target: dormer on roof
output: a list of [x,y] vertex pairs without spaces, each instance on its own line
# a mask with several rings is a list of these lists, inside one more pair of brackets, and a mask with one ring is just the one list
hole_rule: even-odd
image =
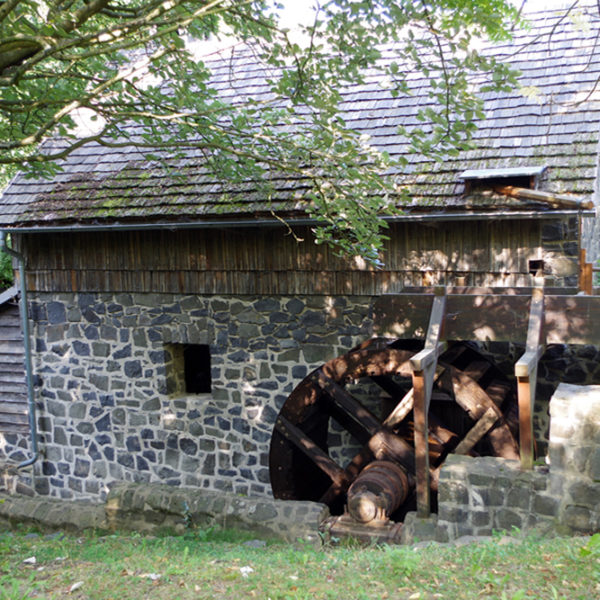
[[507,186],[531,189],[537,189],[547,166],[521,166],[519,167],[488,169],[469,169],[462,172],[459,177],[464,180],[465,188],[465,193],[469,193],[473,190],[483,188],[492,189],[498,186],[504,187]]

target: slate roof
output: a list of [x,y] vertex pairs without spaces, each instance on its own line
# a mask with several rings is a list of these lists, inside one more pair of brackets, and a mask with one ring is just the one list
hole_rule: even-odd
[[[537,95],[528,97],[518,90],[505,94],[488,94],[485,98],[486,119],[480,123],[476,137],[477,149],[440,163],[425,163],[419,156],[407,155],[408,147],[397,133],[398,125],[421,125],[416,118],[418,108],[431,101],[426,94],[426,81],[417,73],[410,78],[412,95],[393,98],[376,74],[369,75],[364,85],[344,90],[342,106],[348,126],[371,136],[372,143],[392,156],[405,155],[411,160],[408,172],[400,177],[399,184],[411,187],[411,201],[402,208],[409,214],[430,212],[549,210],[547,206],[492,194],[465,195],[460,173],[468,169],[489,169],[547,165],[540,188],[548,191],[588,198],[592,195],[597,166],[600,123],[600,50],[599,46],[600,17],[590,8],[584,20],[592,26],[582,27],[570,18],[562,19],[562,10],[529,15],[532,29],[515,33],[514,41],[494,46],[493,54],[508,61],[522,72],[521,85],[537,89]],[[183,164],[187,175],[185,180],[171,177],[164,170],[154,168],[135,147],[112,149],[91,143],[74,151],[63,164],[63,170],[51,181],[29,180],[18,174],[1,198],[0,227],[45,227],[70,223],[192,222],[217,218],[268,215],[271,208],[296,217],[303,214],[301,198],[306,186],[302,180],[282,175],[273,177],[275,191],[268,207],[251,181],[234,189],[235,206],[223,204],[223,184],[203,167],[201,153],[189,153]],[[231,80],[232,57],[224,53],[213,62],[214,80],[222,97],[233,99],[243,93],[259,99],[268,93],[263,68],[250,53],[234,48],[235,88]],[[385,56],[391,60],[394,51],[390,47]]]

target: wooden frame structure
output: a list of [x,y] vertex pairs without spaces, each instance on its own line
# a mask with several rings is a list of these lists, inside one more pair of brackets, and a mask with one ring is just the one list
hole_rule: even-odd
[[[546,295],[542,289],[483,289],[451,288],[433,290],[433,293],[410,293],[382,296],[376,300],[374,308],[374,328],[377,335],[389,337],[422,337],[425,330],[425,348],[411,360],[413,375],[415,437],[415,463],[417,494],[417,513],[424,518],[430,513],[429,456],[427,429],[433,382],[439,355],[443,352],[446,342],[453,340],[508,341],[525,344],[525,352],[514,366],[518,387],[520,454],[522,469],[533,468],[533,408],[535,397],[538,363],[547,343],[600,345],[600,329],[596,325],[600,318],[600,297],[572,295]],[[492,427],[497,417],[491,414],[482,416],[464,440],[476,441]]]

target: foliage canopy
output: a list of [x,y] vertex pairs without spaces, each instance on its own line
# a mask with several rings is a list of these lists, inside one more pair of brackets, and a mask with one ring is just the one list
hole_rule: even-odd
[[[297,43],[277,24],[278,3],[267,0],[6,0],[0,4],[0,166],[22,168],[33,176],[50,176],[60,167],[58,163],[74,149],[92,141],[115,148],[133,143],[150,154],[168,151],[171,157],[191,150],[200,151],[207,166],[231,183],[252,180],[261,183],[268,198],[269,180],[273,172],[293,174],[310,182],[308,211],[322,223],[316,230],[317,240],[332,243],[342,252],[361,255],[375,263],[381,243],[381,215],[394,210],[394,174],[406,165],[395,163],[346,126],[340,111],[341,89],[376,75],[389,87],[391,97],[410,93],[409,75],[418,71],[426,77],[433,102],[418,113],[423,126],[400,130],[414,152],[439,160],[468,146],[474,129],[473,120],[482,116],[479,93],[486,90],[501,90],[514,83],[516,75],[504,65],[480,53],[473,42],[482,38],[503,39],[518,16],[514,7],[504,0],[327,0],[315,10],[313,24],[304,28],[304,43]],[[190,40],[205,40],[205,48],[220,34],[249,44],[273,75],[268,82],[272,92],[268,102],[239,97],[236,104],[222,100],[211,81],[210,61],[198,57]],[[77,120],[84,114],[96,123],[93,131],[82,131]],[[383,61],[383,48],[393,46],[397,59]],[[61,143],[43,143],[58,136]]]

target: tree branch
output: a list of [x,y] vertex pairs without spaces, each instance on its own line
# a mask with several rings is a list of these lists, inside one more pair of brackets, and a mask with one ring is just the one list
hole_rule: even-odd
[[0,6],[0,23],[12,12],[15,7],[19,4],[20,0],[5,0]]

